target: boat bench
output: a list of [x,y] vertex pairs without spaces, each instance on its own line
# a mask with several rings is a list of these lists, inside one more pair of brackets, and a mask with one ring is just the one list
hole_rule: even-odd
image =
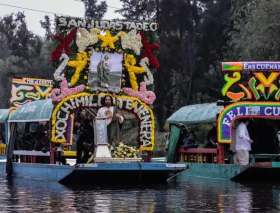
[[[44,163],[46,160],[46,163],[49,162],[50,152],[43,153],[42,151],[28,151],[20,150],[16,150],[12,153],[16,156],[19,156],[20,158],[20,162],[25,163],[41,163],[43,162],[38,162],[38,158],[36,157],[47,157],[44,161],[43,159]],[[41,158],[40,161],[42,160]]]
[[218,149],[214,148],[190,148],[186,150],[182,149],[184,148],[180,148],[178,149],[179,155],[179,161],[182,162],[187,162],[206,163],[217,163],[217,161]]
[[255,163],[256,161],[256,159],[270,159],[271,162],[276,160],[277,157],[279,157],[279,154],[250,154],[250,161],[251,163]]

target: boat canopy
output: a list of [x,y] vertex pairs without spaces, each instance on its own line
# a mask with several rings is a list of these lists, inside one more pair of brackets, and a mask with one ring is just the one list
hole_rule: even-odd
[[31,122],[48,121],[50,120],[54,106],[51,99],[43,99],[45,100],[41,100],[29,102],[23,105],[12,113],[9,117],[8,122]]
[[6,123],[7,120],[9,115],[9,109],[0,109],[0,123]]
[[217,114],[218,114],[223,110],[223,106],[217,106],[217,105],[216,101],[215,103],[207,103],[203,104],[189,105],[181,108],[171,115],[167,120],[168,123],[186,123],[184,124],[191,123],[206,123],[213,122],[217,120]]

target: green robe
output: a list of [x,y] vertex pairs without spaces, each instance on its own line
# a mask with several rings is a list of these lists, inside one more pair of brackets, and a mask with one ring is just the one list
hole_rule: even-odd
[[99,62],[97,68],[97,72],[100,84],[102,86],[106,84],[109,84],[109,74],[110,70],[108,68],[107,70],[105,66],[104,65],[104,61],[100,61],[102,62]]

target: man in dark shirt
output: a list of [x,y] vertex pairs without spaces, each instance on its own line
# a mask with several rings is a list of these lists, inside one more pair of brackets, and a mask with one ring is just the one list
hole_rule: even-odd
[[81,158],[82,154],[83,146],[83,142],[79,140],[80,135],[78,134],[81,126],[83,123],[85,119],[85,109],[80,109],[78,113],[74,119],[74,126],[73,133],[73,137],[76,142],[76,150],[77,148],[76,154],[76,158],[77,160]]
[[207,137],[207,143],[205,147],[206,148],[216,148],[217,146],[217,123],[215,122],[214,121],[212,129],[208,132]]

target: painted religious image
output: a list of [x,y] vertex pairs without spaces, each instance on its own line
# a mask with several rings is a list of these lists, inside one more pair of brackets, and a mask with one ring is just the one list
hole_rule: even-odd
[[121,82],[123,54],[112,53],[94,52],[92,53],[90,60],[90,69],[88,77],[88,84],[91,90],[110,91],[115,93],[119,93],[121,88]]

